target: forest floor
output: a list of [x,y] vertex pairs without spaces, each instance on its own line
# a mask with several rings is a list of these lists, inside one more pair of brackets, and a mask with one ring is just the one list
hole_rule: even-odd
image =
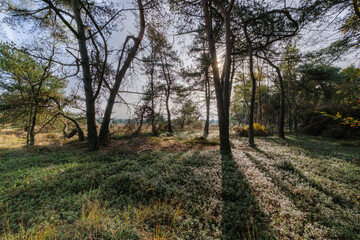
[[201,138],[201,131],[191,131],[178,132],[171,136],[153,137],[146,135],[136,137],[116,136],[108,146],[95,153],[88,153],[84,143],[69,142],[59,145],[59,136],[55,134],[42,138],[38,146],[28,149],[23,147],[22,134],[14,130],[0,130],[0,239],[187,239],[191,240],[216,239],[360,239],[360,147],[357,141],[338,141],[300,135],[290,135],[284,140],[274,137],[256,138],[257,148],[248,148],[246,138],[232,138],[233,156],[220,156],[216,131],[209,135],[207,139]]

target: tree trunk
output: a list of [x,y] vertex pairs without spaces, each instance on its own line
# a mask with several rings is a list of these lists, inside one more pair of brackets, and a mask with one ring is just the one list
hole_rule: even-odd
[[277,66],[274,65],[279,79],[280,89],[280,110],[279,123],[279,127],[278,136],[281,138],[285,139],[284,127],[285,123],[285,93],[283,81],[282,76],[280,70]]
[[248,47],[249,57],[249,67],[250,75],[252,83],[252,91],[250,104],[249,119],[249,133],[248,131],[249,139],[249,146],[253,147],[255,146],[254,135],[254,130],[253,126],[254,122],[254,111],[255,105],[256,85],[256,80],[253,69],[253,54],[252,43],[247,31],[247,26],[245,23],[244,28],[244,32]]
[[[115,79],[115,85],[110,89],[110,93],[109,97],[105,111],[99,135],[99,140],[102,144],[106,144],[109,139],[109,126],[111,118],[113,108],[115,101],[117,95],[122,81],[129,67],[137,52],[144,35],[145,30],[145,26],[144,9],[142,4],[142,0],[138,0],[139,13],[140,21],[140,30],[137,38],[133,38],[134,40],[134,44],[129,53],[121,68],[122,69],[118,69]],[[119,61],[119,67],[121,62],[121,58]],[[125,51],[125,49],[122,50]]]
[[37,117],[37,111],[38,113],[37,106],[34,107],[34,112],[32,113],[31,124],[29,128],[29,142],[28,144],[29,146],[33,146],[35,142],[35,129]]
[[78,31],[78,35],[77,36],[80,54],[81,56],[81,62],[83,74],[83,81],[85,93],[86,103],[86,111],[88,138],[87,146],[89,151],[94,151],[98,148],[97,137],[96,116],[95,105],[95,101],[93,93],[92,80],[90,68],[90,63],[86,43],[86,38],[85,29],[84,25],[82,21],[80,8],[79,8],[77,0],[72,0],[73,11],[74,13],[74,18],[76,22]]
[[209,76],[208,70],[206,70],[205,75],[206,80],[205,81],[205,88],[206,112],[206,116],[204,130],[204,134],[206,137],[209,133],[210,117],[210,101],[211,93],[209,77],[208,74]]
[[169,70],[166,55],[162,56],[163,55],[160,55],[161,59],[161,63],[162,67],[163,75],[166,81],[165,97],[166,97],[165,101],[167,114],[167,128],[169,133],[173,133],[172,127],[171,116],[170,106],[169,105],[172,83],[171,75]]
[[154,85],[154,64],[152,65],[151,74],[151,80],[150,84],[151,86],[151,116],[152,134],[153,136],[157,136],[158,134],[157,128],[156,125],[155,105],[154,100],[155,96]]
[[82,129],[76,120],[68,116],[67,116],[63,113],[60,114],[62,115],[66,118],[73,122],[76,127],[78,136],[78,139],[80,142],[85,140],[84,133]]
[[252,83],[252,91],[250,104],[249,119],[249,131],[248,136],[249,134],[249,144],[251,147],[255,146],[254,135],[254,111],[255,105],[256,87],[256,80],[253,71],[253,63],[252,58],[253,60],[252,53],[251,52],[250,58],[250,62],[249,66]]
[[[167,119],[167,128],[169,133],[173,133],[171,119],[171,114],[169,106],[170,94],[170,89],[168,89],[166,91],[166,103]],[[167,87],[169,88],[169,86]]]
[[144,114],[146,110],[146,108],[144,108],[141,114],[139,126],[137,130],[136,130],[134,134],[136,134],[136,135],[140,133],[143,123],[143,120]]
[[232,47],[231,40],[230,17],[230,13],[231,9],[225,10],[223,4],[215,0],[215,4],[220,8],[225,24],[225,33],[226,41],[225,39],[226,53],[225,58],[224,69],[221,78],[219,73],[216,49],[212,26],[212,18],[210,17],[208,1],[206,0],[202,0],[202,7],[204,15],[205,24],[206,32],[207,37],[209,46],[210,57],[213,73],[217,104],[219,126],[220,148],[220,152],[224,154],[231,154],[231,148],[229,136],[229,112],[230,100],[231,88],[230,84],[231,62],[231,55]]

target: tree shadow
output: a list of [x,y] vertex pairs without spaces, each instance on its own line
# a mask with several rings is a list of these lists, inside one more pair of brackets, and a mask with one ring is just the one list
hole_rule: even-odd
[[[340,205],[342,207],[352,207],[357,205],[353,202],[348,200],[340,195],[331,192],[327,190],[319,183],[314,180],[307,177],[299,170],[289,161],[284,161],[277,165],[276,164],[276,168],[283,171],[287,171],[293,174],[306,183],[311,187],[315,188],[317,191],[321,192],[332,199],[333,203]],[[287,194],[287,196],[295,201],[299,200],[295,196],[290,189],[286,188],[281,182],[279,178],[270,173],[270,171],[258,160],[249,153],[245,153],[248,158],[260,169],[273,179],[276,184]],[[268,159],[273,159],[273,157],[256,147],[253,149],[261,154],[265,155]]]
[[276,144],[281,145],[287,144],[288,145],[298,147],[304,150],[304,152],[307,156],[317,158],[321,157],[326,158],[333,157],[342,159],[348,162],[353,163],[360,166],[360,149],[355,147],[342,146],[333,141],[319,137],[315,137],[299,135],[295,137],[291,135],[284,140],[277,138],[266,138],[266,141],[270,141]]
[[[324,226],[325,226],[336,232],[335,239],[357,239],[354,233],[358,234],[358,224],[351,225],[345,225],[337,219],[334,219],[334,216],[330,216],[326,214],[321,214],[318,204],[319,195],[315,194],[311,199],[306,198],[302,193],[295,192],[286,185],[287,180],[274,174],[259,160],[255,158],[252,154],[245,152],[245,154],[256,166],[259,169],[266,174],[293,203],[297,207],[302,211],[308,213],[309,217],[308,221],[312,223],[317,222]],[[340,195],[331,192],[326,189],[320,184],[304,175],[301,171],[297,169],[288,160],[274,166],[281,171],[287,171],[296,176],[311,187],[317,190],[318,193],[321,193],[331,198],[332,202],[341,208],[335,208],[324,203],[323,203],[326,208],[333,209],[341,209],[341,211],[337,210],[338,215],[339,214],[346,224],[352,221],[350,216],[343,214],[349,210],[353,211],[357,207],[355,202],[349,200]],[[266,156],[270,156],[259,149],[254,149],[258,152]],[[302,231],[306,230],[304,225]],[[271,155],[270,158],[274,159]]]
[[238,169],[237,165],[232,156],[223,154],[222,156],[222,189],[223,199],[222,220],[221,224],[222,230],[222,239],[226,239],[230,240],[237,239],[275,239],[273,231],[270,226],[266,214],[262,212],[256,199],[251,190],[251,188],[244,176]]

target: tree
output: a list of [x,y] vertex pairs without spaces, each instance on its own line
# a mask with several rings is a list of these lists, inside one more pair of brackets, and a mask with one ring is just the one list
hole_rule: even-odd
[[172,50],[172,46],[168,42],[164,34],[159,32],[158,33],[158,40],[160,45],[159,50],[159,58],[160,76],[165,82],[160,86],[163,90],[165,97],[165,104],[167,116],[167,130],[169,133],[173,133],[172,124],[170,104],[171,96],[173,93],[176,86],[176,81],[178,74],[177,69],[179,68],[180,60],[178,57],[176,52]]
[[[284,86],[280,70],[267,56],[267,52],[271,52],[272,45],[278,42],[296,35],[299,29],[299,24],[291,15],[287,9],[270,9],[267,7],[261,8],[259,12],[249,12],[246,17],[240,16],[243,31],[245,36],[247,49],[249,60],[249,71],[252,82],[252,92],[249,115],[249,146],[255,146],[253,124],[256,89],[256,78],[254,74],[254,56],[255,56],[264,60],[276,70],[280,85],[280,104],[279,137],[284,138],[285,93]],[[244,10],[238,9],[239,14],[250,10],[248,9]]]
[[176,110],[175,113],[178,117],[177,116],[176,121],[179,125],[181,129],[184,129],[185,125],[190,125],[195,123],[199,120],[200,114],[194,102],[190,99],[184,99],[181,104],[181,105],[180,109]]
[[[109,137],[109,126],[112,112],[116,97],[117,97],[120,86],[128,69],[129,69],[131,63],[135,57],[137,53],[145,32],[145,17],[144,8],[142,0],[137,0],[137,5],[139,9],[139,21],[140,27],[139,32],[137,38],[131,35],[127,37],[124,43],[122,48],[120,57],[118,61],[118,66],[116,71],[115,82],[111,88],[108,83],[107,85],[110,91],[110,93],[104,115],[99,135],[100,142],[106,143]],[[126,49],[130,40],[133,40],[134,44],[127,51],[127,56],[126,53]]]
[[217,55],[216,44],[213,26],[213,17],[210,13],[210,8],[213,1],[201,0],[202,7],[209,50],[210,60],[212,68],[217,104],[219,126],[220,144],[220,151],[225,154],[231,153],[231,147],[229,137],[229,115],[232,79],[231,71],[232,61],[232,35],[230,18],[235,0],[227,1],[223,1],[213,0],[214,3],[219,10],[224,22],[225,34],[225,55],[224,57],[225,61],[221,76],[220,74]]
[[[148,83],[145,87],[145,93],[142,97],[143,104],[140,108],[140,118],[143,119],[145,114],[150,118],[152,129],[152,134],[157,137],[158,131],[156,124],[156,110],[155,108],[159,98],[160,98],[160,93],[159,84],[156,80],[157,67],[156,67],[159,61],[158,51],[159,51],[157,43],[152,37],[152,33],[155,33],[149,27],[148,29],[150,41],[150,51],[148,56],[143,57],[143,64],[146,76],[148,77]],[[137,131],[141,131],[140,130],[142,124],[141,123]]]
[[281,71],[285,82],[288,88],[287,92],[288,106],[288,119],[290,132],[292,129],[292,125],[294,125],[294,130],[297,131],[298,129],[299,114],[298,110],[297,95],[297,73],[296,67],[300,64],[301,58],[299,51],[294,44],[290,43],[286,46],[285,52],[283,53],[282,60],[280,66]]
[[[65,81],[58,78],[52,71],[53,64],[52,59],[55,52],[54,45],[48,62],[38,62],[30,56],[19,50],[15,46],[4,43],[0,45],[0,61],[1,79],[0,86],[2,90],[1,95],[1,106],[0,108],[3,112],[2,116],[6,118],[12,117],[14,122],[23,121],[26,117],[25,127],[27,134],[27,145],[34,145],[36,132],[34,131],[39,119],[39,115],[43,115],[52,107],[50,103],[51,99],[61,99],[63,94],[62,90],[65,86]],[[10,114],[4,114],[5,111]]]
[[335,84],[339,82],[342,77],[339,68],[328,66],[323,63],[316,63],[306,63],[298,67],[298,70],[301,75],[298,85],[303,91],[303,100],[309,102],[315,107],[318,103],[327,103],[331,102],[334,97],[336,93],[335,88]]
[[192,69],[185,72],[185,74],[188,78],[187,80],[191,85],[193,90],[203,92],[204,95],[205,107],[206,112],[205,113],[204,136],[207,136],[209,133],[210,119],[210,107],[212,95],[213,89],[212,91],[211,76],[211,68],[209,52],[207,46],[206,37],[204,31],[199,30],[194,40],[193,44],[194,46],[190,49],[190,53],[194,54],[195,52],[196,64],[195,69]]
[[[115,73],[114,82],[112,86],[105,78],[111,71],[111,67],[108,63],[110,53],[107,42],[114,26],[114,21],[123,11],[123,9],[118,10],[109,1],[90,1],[92,2],[77,0],[65,1],[37,0],[31,5],[23,3],[16,7],[9,3],[9,10],[17,16],[31,17],[34,21],[39,21],[41,26],[47,27],[51,24],[52,37],[58,38],[65,42],[67,38],[75,38],[78,46],[76,49],[69,43],[66,50],[71,56],[75,58],[76,66],[81,64],[82,74],[82,79],[85,97],[88,137],[88,150],[93,151],[97,149],[98,145],[95,104],[102,89],[102,84],[106,86],[110,93],[108,99],[99,136],[101,143],[106,143],[109,135],[109,125],[114,104],[122,81],[130,65],[136,54],[141,42],[145,28],[144,7],[141,0],[137,0],[137,5],[139,9],[139,17],[140,27],[138,37],[130,36],[127,37],[120,52],[120,56],[117,56],[118,60],[118,64]],[[132,39],[134,44],[129,48]],[[147,4],[152,4],[152,0]]]

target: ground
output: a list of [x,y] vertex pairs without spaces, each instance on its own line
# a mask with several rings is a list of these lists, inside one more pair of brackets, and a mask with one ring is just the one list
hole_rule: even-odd
[[196,239],[360,239],[360,147],[357,141],[339,141],[299,135],[289,135],[285,141],[274,136],[256,138],[257,148],[248,148],[246,138],[232,138],[233,156],[220,156],[215,129],[205,140],[199,131],[183,131],[170,136],[164,134],[159,137],[141,135],[136,137],[124,136],[115,136],[110,144],[96,153],[88,153],[84,144],[59,140],[59,136],[55,134],[39,139],[39,146],[28,149],[23,147],[22,133],[10,129],[0,131],[0,238],[7,239]]

